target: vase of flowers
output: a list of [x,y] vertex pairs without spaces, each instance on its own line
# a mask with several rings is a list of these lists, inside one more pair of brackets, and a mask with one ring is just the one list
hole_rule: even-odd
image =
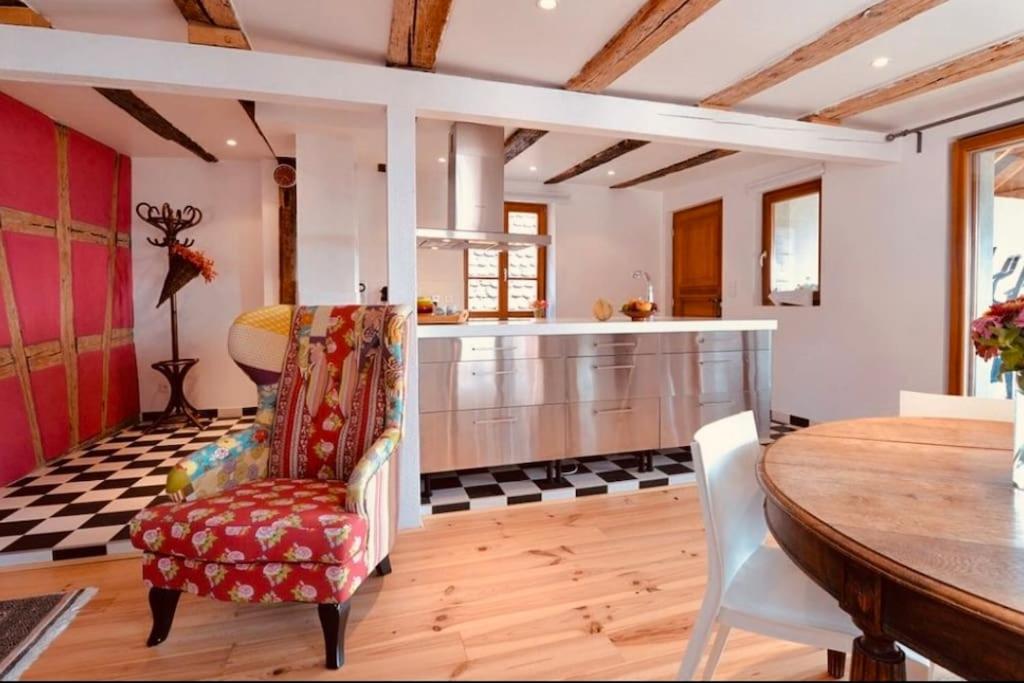
[[547,318],[548,302],[543,299],[537,299],[532,302],[531,306],[535,318]]
[[1013,456],[1011,474],[1012,482],[1016,488],[1024,490],[1024,296],[1010,301],[995,303],[971,325],[971,336],[976,354],[984,360],[991,360],[997,363],[1000,376],[1010,373],[1012,377],[1014,412]]

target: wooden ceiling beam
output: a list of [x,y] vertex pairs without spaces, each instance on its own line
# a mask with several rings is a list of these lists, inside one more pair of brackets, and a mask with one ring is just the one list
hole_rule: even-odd
[[613,185],[611,189],[623,189],[673,174],[729,156],[737,154],[737,150],[714,149],[709,151],[626,181]]
[[504,156],[506,164],[531,146],[549,131],[534,129],[518,128],[505,139],[504,146]]
[[997,173],[994,184],[997,195],[1000,190],[1009,189],[1012,182],[1024,169],[1024,158],[1017,157],[1006,165],[1004,169]]
[[[886,106],[1013,65],[1024,60],[1024,34],[975,51],[933,67],[915,73],[882,87],[848,99],[805,116],[800,120],[818,123],[841,124],[844,119]],[[728,155],[729,150],[712,150],[719,155],[711,158],[712,152],[680,163],[686,166],[679,168],[669,167],[614,186],[616,188],[627,187],[700,164],[685,165],[690,161],[706,156],[700,163],[706,163]]]
[[[601,49],[564,85],[567,90],[597,93],[602,91],[621,76],[716,5],[719,0],[647,0]],[[647,143],[643,141],[626,139],[613,145],[545,182],[549,184],[559,183],[593,169]],[[510,157],[506,153],[506,162],[515,156]]]
[[[250,50],[251,45],[241,26],[230,0],[173,0],[188,25],[188,40],[190,44],[199,44],[208,46]],[[277,156],[269,141],[256,120],[255,111],[255,102],[248,100],[238,100],[240,104],[263,141],[266,145],[272,156]]]
[[[217,158],[205,150],[197,143],[176,127],[130,90],[106,88],[95,88],[95,90],[145,126],[162,137],[178,144],[208,162],[216,162]],[[0,24],[11,23],[16,25],[52,28],[50,22],[19,0],[0,0]],[[30,22],[9,21],[8,12],[29,12],[38,18]]]
[[837,122],[879,108],[886,106],[1013,65],[1024,60],[1024,34],[983,48],[930,68],[915,73],[884,86],[847,99],[839,103],[815,112],[816,117]]
[[434,70],[445,27],[448,21],[453,0],[393,0],[392,15],[387,55],[387,65],[429,71]]
[[96,91],[127,113],[140,123],[161,137],[183,147],[205,161],[210,162],[217,162],[217,158],[175,126],[134,93],[128,90],[104,88],[96,88]]
[[52,28],[50,22],[41,14],[20,0],[0,0],[0,24],[44,28]]
[[805,44],[769,66],[700,101],[701,106],[729,108],[873,38],[948,0],[883,0],[833,27],[817,38]]
[[174,0],[175,4],[188,24],[188,43],[240,49],[252,49],[244,33],[230,0]]
[[556,184],[580,175],[599,166],[607,163],[629,152],[649,144],[649,141],[633,139],[626,139],[604,149],[585,160],[546,180],[544,184]]
[[567,83],[565,87],[570,90],[596,93],[601,91],[717,4],[720,0],[648,0],[618,32]]

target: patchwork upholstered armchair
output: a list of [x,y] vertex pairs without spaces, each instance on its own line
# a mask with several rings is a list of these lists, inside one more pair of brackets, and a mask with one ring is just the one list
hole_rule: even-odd
[[143,551],[143,577],[149,587],[153,624],[147,645],[155,646],[167,638],[181,592],[238,602],[317,602],[325,640],[327,668],[339,668],[344,660],[344,634],[351,596],[372,570],[383,576],[390,572],[389,554],[396,533],[397,451],[402,435],[407,307],[375,306],[306,307],[274,306],[243,314],[231,326],[228,342],[230,355],[258,386],[259,406],[253,427],[233,433],[182,459],[168,475],[167,489],[174,501],[143,510],[131,523],[132,543]]

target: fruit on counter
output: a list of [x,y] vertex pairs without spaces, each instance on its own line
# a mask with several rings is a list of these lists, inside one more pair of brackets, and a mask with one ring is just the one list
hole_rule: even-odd
[[592,310],[594,317],[600,321],[605,321],[611,318],[614,312],[612,303],[602,298],[598,298],[593,305]]
[[645,317],[657,311],[657,307],[654,302],[635,297],[629,300],[622,306],[621,311],[625,314],[633,318],[640,317]]
[[432,299],[429,297],[417,297],[417,314],[432,314],[434,311],[434,305]]

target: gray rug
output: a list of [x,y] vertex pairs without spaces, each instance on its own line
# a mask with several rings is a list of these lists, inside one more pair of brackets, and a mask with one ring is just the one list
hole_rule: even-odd
[[71,623],[77,613],[95,593],[97,589],[87,588],[64,593],[60,593],[17,599],[0,601],[0,681],[17,681],[21,675],[62,631]]

